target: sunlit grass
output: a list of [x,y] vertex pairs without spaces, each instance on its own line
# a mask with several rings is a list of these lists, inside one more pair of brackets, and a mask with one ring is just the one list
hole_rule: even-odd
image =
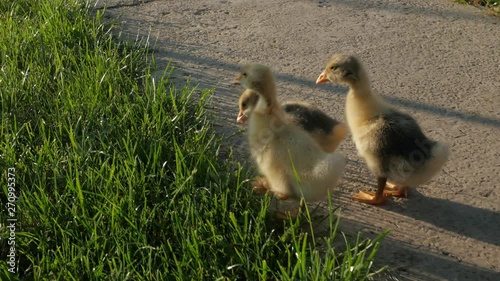
[[0,215],[0,255],[4,260],[11,249],[5,240],[10,234],[7,224],[8,168],[15,168],[16,218],[16,274],[11,273],[6,262],[0,263],[0,279],[98,280],[363,280],[376,273],[372,263],[382,235],[374,241],[359,238],[347,242],[346,249],[332,247],[337,233],[337,219],[330,213],[327,232],[314,233],[309,209],[297,219],[281,221],[273,219],[269,211],[270,197],[255,197],[248,189],[249,172],[230,159],[221,159],[219,152],[220,141],[215,135],[205,107],[212,93],[208,91],[200,93],[189,87],[177,88],[168,79],[172,70],[168,67],[162,79],[155,80],[151,74],[154,65],[143,43],[126,44],[114,39],[110,31],[102,22],[100,12],[93,16],[80,1],[21,0],[0,2],[0,73],[1,115],[0,142],[1,208]]
[[500,15],[500,0],[454,0],[459,3],[485,7],[487,8],[497,15]]

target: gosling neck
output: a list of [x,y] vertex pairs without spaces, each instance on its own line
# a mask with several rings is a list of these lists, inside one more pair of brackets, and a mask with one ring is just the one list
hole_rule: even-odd
[[354,81],[349,82],[349,86],[353,94],[358,97],[365,97],[373,95],[371,91],[370,82],[367,74],[362,68],[359,72],[357,79]]
[[267,107],[272,108],[278,106],[277,95],[275,80],[271,79],[266,80],[268,81],[264,81],[255,85],[255,90],[261,94],[261,95],[264,99],[266,103]]

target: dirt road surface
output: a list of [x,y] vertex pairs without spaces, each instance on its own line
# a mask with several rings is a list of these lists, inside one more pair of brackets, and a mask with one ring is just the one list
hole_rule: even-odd
[[[390,227],[391,232],[384,241],[377,259],[378,265],[389,264],[394,270],[385,278],[393,280],[500,280],[500,17],[493,17],[474,7],[462,5],[446,0],[425,1],[419,0],[323,0],[245,0],[119,1],[109,0],[106,17],[116,19],[124,39],[148,38],[159,66],[171,61],[176,68],[173,79],[180,87],[189,80],[202,89],[215,87],[213,102],[220,133],[227,136],[225,145],[239,151],[243,162],[245,141],[243,134],[233,134],[239,129],[235,122],[237,111],[237,98],[243,89],[230,85],[242,62],[260,62],[271,66],[276,73],[280,100],[301,100],[311,102],[337,119],[344,120],[343,111],[347,89],[329,84],[316,86],[315,81],[331,54],[340,52],[356,54],[368,70],[374,90],[417,119],[429,137],[449,143],[451,150],[451,157],[443,172],[426,185],[411,189],[408,199],[393,200],[383,207],[368,206],[354,202],[349,197],[361,189],[375,187],[375,180],[357,154],[350,137],[337,150],[348,159],[347,171],[342,180],[336,198],[343,208],[341,230],[360,231],[369,237]],[[96,9],[107,3],[99,0]]]

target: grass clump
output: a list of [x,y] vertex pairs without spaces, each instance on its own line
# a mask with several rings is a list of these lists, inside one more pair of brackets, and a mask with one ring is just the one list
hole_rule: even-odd
[[[365,280],[376,273],[371,266],[382,235],[375,240],[353,239],[342,252],[332,246],[337,222],[330,213],[329,227],[324,237],[303,230],[303,224],[310,224],[310,217],[274,223],[268,214],[269,198],[256,199],[246,187],[248,172],[219,158],[219,144],[204,109],[211,94],[208,90],[198,95],[189,87],[177,88],[168,81],[170,70],[158,81],[151,74],[153,62],[148,60],[147,48],[116,41],[101,21],[102,13],[92,16],[84,2],[72,0],[20,0],[0,2],[0,85],[1,93],[0,178],[2,208],[0,212],[0,256],[7,257],[15,246],[14,268],[7,262],[0,263],[0,280],[34,279],[68,280]],[[14,232],[8,227],[12,218],[16,219]],[[15,179],[14,190],[8,190],[12,175]],[[13,232],[15,245],[6,243]],[[17,201],[10,201],[14,193]]]
[[484,7],[488,8],[490,10],[498,15],[500,14],[500,0],[456,0],[456,2],[464,4],[467,4],[475,6]]

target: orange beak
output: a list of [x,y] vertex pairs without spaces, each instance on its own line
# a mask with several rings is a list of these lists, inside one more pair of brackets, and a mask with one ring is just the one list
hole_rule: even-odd
[[316,82],[317,85],[322,84],[330,81],[328,79],[327,77],[326,70],[322,72],[317,79]]
[[248,120],[248,117],[240,111],[237,118],[237,123],[243,125],[245,125],[247,120]]
[[240,85],[241,83],[240,84],[241,78],[241,74],[239,75],[233,80],[232,84],[235,85]]

